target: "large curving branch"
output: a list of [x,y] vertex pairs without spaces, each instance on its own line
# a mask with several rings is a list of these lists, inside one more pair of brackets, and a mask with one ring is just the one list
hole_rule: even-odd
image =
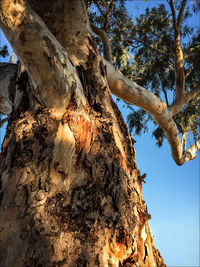
[[71,95],[72,95],[75,88],[80,88],[81,84],[77,74],[76,69],[73,65],[67,53],[56,39],[51,33],[39,16],[35,13],[28,3],[24,0],[20,1],[8,0],[0,0],[0,26],[5,35],[27,71],[35,89],[35,94],[41,104],[43,102],[46,107],[54,109],[59,113],[63,113],[69,103]]
[[94,25],[91,25],[91,28],[94,33],[99,36],[102,42],[103,47],[103,51],[104,57],[108,62],[112,63],[112,50],[106,33],[104,29],[101,29]]
[[[157,123],[164,131],[167,139],[171,147],[172,156],[177,165],[181,165],[188,161],[196,157],[196,153],[200,148],[199,141],[193,146],[186,151],[184,151],[182,147],[182,143],[178,134],[178,130],[176,124],[173,119],[173,115],[172,111],[168,108],[166,103],[149,91],[130,80],[126,77],[118,70],[114,68],[114,66],[104,59],[103,59],[107,72],[107,77],[109,86],[112,93],[123,100],[129,103],[137,106],[143,109],[151,114],[154,118]],[[190,94],[187,99],[190,100],[194,95]]]

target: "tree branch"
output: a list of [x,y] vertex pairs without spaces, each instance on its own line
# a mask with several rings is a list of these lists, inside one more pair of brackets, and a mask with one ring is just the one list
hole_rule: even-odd
[[174,30],[176,35],[178,32],[178,28],[176,18],[176,12],[174,7],[173,0],[169,0],[169,2],[167,3],[169,3],[172,14],[173,24]]
[[199,85],[194,88],[194,89],[187,93],[187,95],[185,97],[187,103],[192,99],[198,95],[200,94],[200,83]]
[[104,18],[105,16],[105,15],[100,6],[98,3],[99,2],[95,0],[94,2],[102,15],[103,15]]
[[198,140],[195,144],[191,146],[188,150],[184,152],[182,157],[183,159],[183,161],[184,163],[191,160],[195,159],[197,153],[200,149],[200,140]]
[[114,6],[117,1],[118,0],[112,0],[110,3],[105,15],[105,22],[103,27],[102,28],[103,30],[104,28],[105,32],[108,27],[110,19],[110,14],[112,11]]
[[175,9],[173,4],[173,0],[170,0],[169,4],[172,12],[173,22],[174,31],[175,47],[174,62],[175,60],[175,70],[176,90],[176,97],[174,102],[173,105],[175,107],[180,105],[180,103],[184,103],[185,99],[185,74],[183,60],[183,53],[181,45],[181,37],[180,30],[182,18],[185,6],[187,0],[183,0],[179,14],[177,23],[176,18]]
[[165,100],[168,107],[169,105],[169,104],[166,90],[165,90],[164,86],[162,86],[163,94],[164,92]]
[[112,50],[107,36],[105,31],[103,30],[105,29],[100,29],[94,25],[91,25],[92,30],[95,34],[99,36],[102,42],[103,46],[103,51],[104,57],[108,62],[112,63]]
[[168,98],[167,95],[167,91],[165,89],[162,77],[161,76],[159,72],[158,74],[161,81],[162,87],[162,88],[164,95],[167,106],[169,106]]
[[10,42],[15,52],[27,71],[32,81],[35,91],[35,93],[40,103],[45,103],[46,107],[52,108],[59,112],[64,112],[69,102],[74,86],[78,84],[81,86],[76,70],[71,61],[67,53],[53,35],[40,18],[32,9],[26,1],[2,0],[0,3],[0,26],[9,42]]
[[185,152],[183,152],[182,148],[182,144],[179,136],[177,127],[173,119],[171,110],[167,108],[167,105],[152,93],[148,91],[144,88],[131,81],[112,65],[104,59],[103,59],[105,66],[106,64],[108,82],[111,92],[118,97],[129,103],[137,106],[143,109],[151,114],[156,122],[164,131],[167,139],[171,147],[172,156],[177,165],[181,165],[189,159],[188,155],[186,158],[186,152],[192,160],[195,156],[195,150],[191,149]]
[[195,97],[200,94],[200,83],[198,86],[186,94],[184,97],[180,98],[172,104],[169,108],[171,111],[173,115],[174,116],[179,113],[184,106],[185,105],[188,103],[189,103],[189,101]]
[[186,69],[185,72],[185,79],[188,78],[188,77],[191,73],[193,69],[193,65],[190,69]]
[[182,20],[185,7],[185,6],[187,2],[187,0],[183,0],[181,6],[178,17],[177,22],[177,26],[180,32],[181,24]]

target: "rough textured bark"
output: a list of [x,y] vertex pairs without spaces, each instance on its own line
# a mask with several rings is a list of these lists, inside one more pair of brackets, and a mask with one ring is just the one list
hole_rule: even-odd
[[[149,215],[142,196],[142,178],[135,162],[135,154],[132,141],[122,117],[110,95],[106,77],[106,72],[103,64],[91,35],[83,1],[49,1],[50,7],[57,8],[60,18],[67,18],[69,25],[68,37],[61,44],[62,29],[51,28],[54,23],[54,17],[48,20],[52,22],[48,26],[52,33],[47,28],[40,19],[24,1],[0,1],[0,11],[4,26],[5,34],[12,39],[16,35],[12,44],[28,72],[28,77],[21,69],[18,85],[23,93],[20,109],[10,114],[6,136],[2,145],[0,164],[1,187],[0,196],[0,234],[0,265],[6,267],[14,266],[18,267],[29,266],[82,266],[164,266],[163,260],[158,251],[155,247],[148,223]],[[30,27],[38,43],[41,60],[39,63],[34,53],[33,41],[30,36]],[[18,11],[23,9],[22,20],[19,14],[19,23],[7,26],[7,17],[12,22]],[[30,49],[32,61],[27,61],[30,55],[24,52],[24,47]],[[49,50],[52,46],[56,49],[46,57],[43,52]],[[66,81],[65,86],[58,80],[64,75]],[[22,32],[25,37],[22,44],[18,38]],[[53,82],[54,78],[58,83],[53,85],[48,83],[48,78]],[[68,80],[71,76],[75,80],[69,85]],[[67,101],[57,99],[66,95]],[[41,14],[41,18],[48,21],[47,16]],[[43,9],[36,5],[35,10],[38,11]],[[48,36],[50,41],[45,41],[43,36]],[[80,17],[78,21],[74,20],[78,13]],[[75,40],[72,47],[70,46],[71,40]],[[11,8],[5,8],[9,2]],[[33,102],[33,95],[38,100]],[[38,71],[41,66],[42,72]],[[79,31],[77,35],[77,24]],[[66,69],[65,64],[69,64]]]

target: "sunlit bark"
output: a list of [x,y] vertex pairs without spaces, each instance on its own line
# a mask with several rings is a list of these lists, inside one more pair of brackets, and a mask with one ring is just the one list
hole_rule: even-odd
[[[164,131],[168,141],[171,147],[172,156],[177,165],[181,165],[190,159],[194,159],[199,148],[199,146],[193,146],[197,149],[192,149],[193,153],[191,154],[190,150],[183,152],[182,146],[180,138],[178,134],[178,130],[176,124],[173,119],[173,114],[170,107],[169,109],[166,103],[149,91],[133,82],[123,75],[120,71],[116,69],[108,62],[104,58],[104,64],[106,65],[108,81],[111,92],[118,97],[122,99],[128,103],[135,105],[145,110],[151,114],[157,123]],[[188,93],[187,100],[190,100],[198,94],[199,88],[193,91],[195,92]],[[186,98],[184,103],[186,104]],[[186,158],[186,154],[188,155]]]
[[40,18],[30,7],[25,1],[15,3],[10,0],[6,1],[1,1],[0,20],[1,18],[0,25],[12,47],[28,72],[29,76],[30,77],[35,91],[34,93],[38,100],[45,107],[54,109],[58,112],[64,112],[68,104],[74,89],[80,82],[75,68],[72,63],[67,53],[58,42]]

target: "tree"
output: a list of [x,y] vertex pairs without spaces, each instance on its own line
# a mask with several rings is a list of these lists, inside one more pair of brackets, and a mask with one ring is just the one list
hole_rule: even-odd
[[[174,37],[172,20],[169,12],[164,4],[161,4],[160,6],[152,8],[150,11],[149,7],[137,20],[135,27],[134,47],[132,45],[132,50],[136,64],[131,69],[131,73],[137,73],[137,77],[135,78],[139,84],[146,88],[148,88],[155,94],[160,97],[162,93],[166,103],[170,107],[170,101],[168,97],[173,91],[175,97],[176,84],[174,72],[175,71],[174,54]],[[194,29],[188,22],[188,18],[192,15],[189,9],[192,6],[187,6],[181,25],[181,41],[183,49],[183,59],[185,75],[185,90],[187,92],[194,88],[199,84],[199,78],[200,72],[198,67],[200,63],[199,50],[199,30]],[[200,127],[198,106],[200,98],[198,96],[185,105],[181,112],[178,113],[174,118],[179,132],[183,137],[189,132],[193,134],[195,140],[198,140],[199,136],[199,127]],[[131,129],[135,128],[136,132],[147,131],[147,121],[152,119],[152,117],[142,110],[137,111],[133,110],[129,117],[129,124]],[[161,146],[165,136],[161,128],[159,127],[152,133],[156,138],[157,145]],[[137,124],[135,121],[138,117],[143,119],[144,123]]]
[[[2,266],[150,266],[164,266],[163,259],[154,245],[148,223],[149,215],[142,196],[142,183],[146,175],[141,175],[135,164],[133,142],[127,128],[117,107],[110,95],[110,91],[119,97],[141,107],[152,115],[165,132],[172,147],[172,153],[176,163],[181,164],[195,156],[191,150],[182,152],[176,126],[172,118],[173,113],[166,104],[150,92],[125,77],[109,62],[100,56],[92,32],[87,11],[93,1],[86,1],[87,7],[83,0],[29,1],[0,0],[0,26],[13,48],[21,63],[17,65],[13,64],[1,65],[2,84],[0,108],[1,113],[9,115],[7,131],[2,147],[0,171],[1,175],[1,244],[0,261]],[[100,29],[92,24],[93,31],[101,37],[105,57],[111,62],[110,48],[105,31],[109,24],[110,15],[117,1],[101,1],[106,10],[104,27]],[[187,93],[184,99],[188,100],[197,95],[198,88]],[[173,106],[176,110],[186,102],[177,98]],[[119,1],[122,8],[124,1]]]
[[[140,84],[151,88],[153,94],[129,80],[125,81],[122,75],[107,63],[108,75],[108,80],[112,93],[127,102],[136,105],[144,110],[137,112],[133,111],[128,118],[130,129],[136,128],[136,134],[147,127],[141,121],[147,121],[153,118],[157,125],[159,126],[153,134],[156,137],[158,145],[162,144],[163,138],[165,135],[171,147],[173,160],[180,166],[189,160],[194,159],[197,151],[200,147],[198,130],[200,125],[198,112],[200,87],[199,78],[199,63],[199,46],[198,42],[199,36],[199,31],[193,37],[193,41],[184,47],[184,55],[181,42],[184,35],[188,34],[194,30],[183,23],[191,14],[188,8],[186,9],[187,0],[182,1],[174,6],[173,0],[168,1],[171,12],[172,20],[164,5],[160,5],[159,8],[153,8],[151,11],[147,9],[145,14],[137,19],[137,24],[133,25],[124,9],[122,0],[119,10],[113,10],[116,15],[111,22],[119,27],[105,28],[104,23],[99,17],[91,20],[99,26],[93,26],[94,32],[101,38],[104,48],[109,46],[109,39],[110,34],[114,33],[112,40],[114,44],[115,56],[114,64],[118,67],[120,67],[123,73],[130,76],[131,80],[136,80]],[[186,139],[185,134],[190,131],[195,136],[194,143],[190,148],[186,149]],[[166,89],[175,90],[175,99],[170,105],[168,102]],[[135,55],[135,61],[131,64],[127,57],[130,45]],[[160,96],[160,88],[162,88],[165,98],[165,102],[155,96]],[[97,6],[107,22],[107,14],[98,4]],[[199,3],[194,1],[193,11],[199,11]],[[104,1],[109,7],[108,9],[111,13],[111,7],[114,2]],[[112,58],[104,53],[108,61]],[[177,18],[175,8],[179,10]],[[108,38],[106,38],[105,31],[108,31]],[[146,111],[151,115],[146,117]],[[182,142],[179,136],[179,132],[182,136]]]

